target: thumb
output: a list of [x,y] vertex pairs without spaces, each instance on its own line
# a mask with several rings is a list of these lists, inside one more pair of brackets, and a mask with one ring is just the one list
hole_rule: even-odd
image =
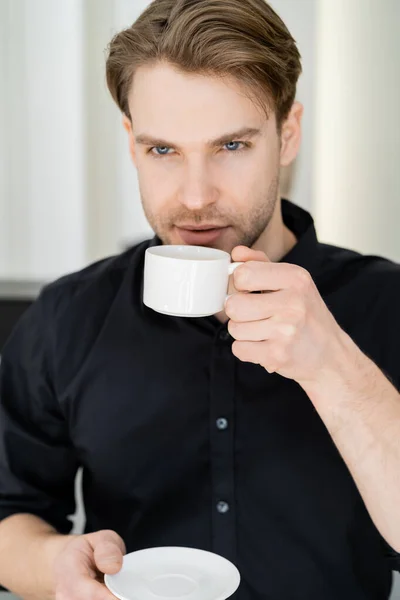
[[101,542],[95,547],[94,554],[94,558],[96,566],[100,572],[107,574],[115,574],[121,570],[123,562],[123,556],[119,547],[112,542]]
[[93,543],[94,549],[94,559],[97,569],[104,574],[115,574],[119,572],[122,567],[123,561],[123,556],[125,552],[125,546],[121,538],[115,532],[98,532],[96,541]]
[[231,255],[234,262],[260,261],[265,262],[270,262],[268,258],[264,252],[257,250],[252,249],[242,245],[235,247],[232,251]]

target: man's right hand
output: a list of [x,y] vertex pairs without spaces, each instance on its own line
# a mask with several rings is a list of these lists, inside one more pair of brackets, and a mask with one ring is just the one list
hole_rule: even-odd
[[125,544],[118,534],[110,530],[105,530],[97,532],[73,537],[57,557],[54,564],[55,600],[115,600],[115,596],[104,586],[104,574],[115,574],[122,568],[123,556],[126,552]]

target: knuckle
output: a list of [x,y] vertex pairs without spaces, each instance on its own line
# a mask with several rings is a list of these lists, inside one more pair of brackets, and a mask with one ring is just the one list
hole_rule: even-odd
[[296,299],[291,302],[290,307],[287,308],[284,313],[285,320],[291,323],[296,324],[302,324],[305,319],[306,311],[303,303]]
[[302,267],[298,267],[296,270],[296,288],[302,290],[307,289],[309,286],[311,281],[311,277],[308,271]]
[[294,338],[297,332],[297,326],[291,323],[284,323],[280,325],[280,331],[282,335],[286,338]]
[[292,325],[297,326],[302,324],[305,318],[305,310],[301,307],[294,307],[286,310],[285,316],[286,322],[290,323]]

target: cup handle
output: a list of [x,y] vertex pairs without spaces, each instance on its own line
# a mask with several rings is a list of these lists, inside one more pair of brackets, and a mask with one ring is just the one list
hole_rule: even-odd
[[[230,276],[233,272],[234,272],[237,267],[245,263],[243,262],[232,262],[234,263],[230,263],[228,267],[228,272]],[[225,303],[227,300],[232,294],[227,294],[225,298]]]
[[228,271],[229,275],[231,275],[237,267],[245,263],[243,262],[232,262],[234,263],[230,263],[228,267]]

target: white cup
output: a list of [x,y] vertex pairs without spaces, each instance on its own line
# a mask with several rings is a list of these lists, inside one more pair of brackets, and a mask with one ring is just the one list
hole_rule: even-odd
[[201,246],[181,245],[163,245],[148,248],[145,253],[143,302],[148,307],[160,313],[182,317],[201,317],[213,315],[223,310],[227,294],[229,277],[242,262],[231,263],[229,254],[225,251]]

